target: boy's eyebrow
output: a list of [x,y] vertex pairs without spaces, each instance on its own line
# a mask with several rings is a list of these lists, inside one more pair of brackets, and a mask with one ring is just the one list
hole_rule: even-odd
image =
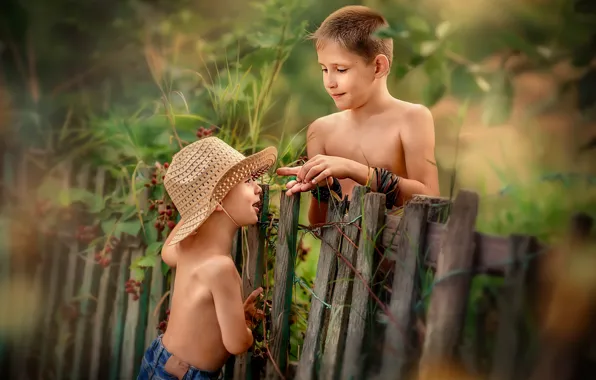
[[[350,64],[346,63],[338,63],[334,62],[329,65],[334,66],[347,66]],[[325,64],[320,62],[319,63],[320,65],[325,66]]]

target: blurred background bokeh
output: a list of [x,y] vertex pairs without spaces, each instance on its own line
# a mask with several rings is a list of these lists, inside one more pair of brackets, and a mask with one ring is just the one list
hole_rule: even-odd
[[[395,55],[388,86],[395,97],[429,106],[435,118],[436,150],[442,196],[450,197],[461,188],[473,189],[482,195],[477,230],[497,234],[531,234],[550,244],[566,233],[570,216],[581,210],[596,217],[596,4],[589,0],[371,0],[367,1],[265,0],[246,1],[148,0],[4,0],[0,5],[0,141],[3,170],[1,194],[0,323],[0,351],[13,339],[22,339],[43,313],[44,289],[32,286],[41,249],[52,244],[64,226],[74,235],[79,225],[101,225],[101,232],[89,241],[88,251],[104,245],[107,233],[132,234],[152,230],[158,214],[138,213],[136,198],[153,179],[147,172],[168,161],[182,144],[198,139],[208,130],[247,154],[273,143],[280,149],[279,166],[293,163],[305,154],[305,129],[314,119],[335,111],[333,102],[324,90],[313,44],[303,39],[331,12],[347,4],[364,4],[383,12],[392,27],[380,32],[395,39]],[[118,190],[103,197],[64,183],[59,170],[65,163],[104,167]],[[318,250],[317,240],[307,236],[304,241],[305,258],[296,269],[298,274],[311,282],[315,274]],[[303,315],[293,326],[293,344],[297,347],[306,322]],[[76,215],[76,202],[92,209],[84,223]],[[266,178],[274,193],[283,186],[284,178]],[[148,246],[158,240],[157,234],[144,232]],[[164,196],[162,187],[153,188],[154,199]],[[311,296],[304,294],[295,302],[307,305]]]

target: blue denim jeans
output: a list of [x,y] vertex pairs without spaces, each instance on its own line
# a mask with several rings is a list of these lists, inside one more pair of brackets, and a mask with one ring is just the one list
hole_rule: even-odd
[[[172,355],[165,347],[162,342],[162,336],[160,335],[153,341],[144,354],[137,380],[175,380],[179,378],[174,375],[166,371],[166,364]],[[222,371],[212,372],[201,370],[188,364],[188,369],[181,379],[186,380],[205,380],[218,379]]]

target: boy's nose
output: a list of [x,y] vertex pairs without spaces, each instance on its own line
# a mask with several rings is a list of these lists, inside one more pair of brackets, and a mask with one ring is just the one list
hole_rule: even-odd
[[255,180],[254,184],[255,190],[255,194],[259,194],[262,193],[262,189],[260,185],[259,187],[259,185]]
[[327,88],[332,89],[337,87],[337,83],[335,81],[329,80],[327,83]]

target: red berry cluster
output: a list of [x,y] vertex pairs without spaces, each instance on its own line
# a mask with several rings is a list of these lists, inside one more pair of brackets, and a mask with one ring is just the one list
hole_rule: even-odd
[[114,236],[112,236],[109,241],[102,250],[96,252],[95,256],[95,260],[104,268],[110,266],[112,253],[116,246],[120,240]]
[[75,236],[76,240],[82,243],[89,243],[99,236],[100,229],[99,225],[91,225],[85,226],[81,225],[82,226],[78,226]]
[[165,320],[160,321],[157,328],[159,332],[159,333],[163,334],[166,331],[168,323],[170,312],[169,308],[167,311],[166,309],[166,316]]
[[95,260],[104,268],[106,268],[111,262],[111,255],[112,249],[109,245],[105,249],[105,250],[97,252],[95,255]]
[[175,217],[177,213],[176,207],[172,204],[165,204],[163,200],[156,200],[151,202],[148,210],[158,210],[158,216],[156,221],[154,227],[160,232],[164,230],[166,225],[171,231],[176,226]]
[[197,138],[201,139],[202,138],[212,136],[216,129],[216,127],[215,126],[211,126],[210,128],[201,127],[197,130],[196,134]]
[[126,285],[126,293],[131,294],[134,301],[136,301],[139,299],[141,291],[141,283],[140,281],[136,281],[132,278],[127,280]]
[[147,183],[144,186],[149,188],[157,185],[164,180],[168,167],[169,169],[169,164],[170,163],[166,162],[162,165],[161,163],[157,162],[156,161],[151,180]]

